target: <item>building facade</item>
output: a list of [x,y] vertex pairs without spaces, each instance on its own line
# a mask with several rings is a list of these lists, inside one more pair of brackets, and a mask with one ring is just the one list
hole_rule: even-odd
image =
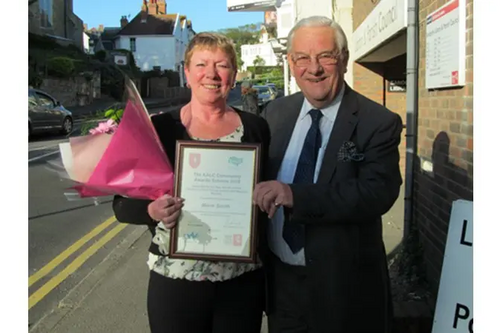
[[242,70],[246,71],[249,66],[255,66],[254,62],[258,59],[261,59],[261,64],[258,66],[278,66],[278,57],[275,53],[273,49],[273,44],[269,40],[267,32],[263,32],[259,44],[249,44],[241,46],[241,56],[243,63]]
[[[304,18],[316,15],[329,17],[337,21],[343,28],[346,34],[348,44],[351,45],[352,29],[352,18],[353,0],[315,0],[312,6],[310,0],[270,0],[266,1],[244,0],[227,0],[227,5],[228,11],[260,11],[265,13],[265,20],[275,20],[277,27],[277,38],[269,40],[272,49],[276,56],[282,58],[278,63],[283,63],[285,96],[299,91],[299,88],[290,74],[288,65],[286,59],[287,36],[294,25],[299,21]],[[348,70],[345,77],[346,82],[351,86],[353,81],[352,60],[350,60],[348,66]],[[275,14],[271,14],[274,10]]]
[[129,23],[125,16],[121,18],[121,27],[112,38],[113,48],[130,50],[134,56],[136,64],[142,71],[159,70],[169,70],[178,71],[183,78],[183,60],[185,51],[189,42],[194,35],[191,21],[185,16],[178,14],[166,14],[167,7],[164,0],[152,0],[144,4],[141,11]]
[[48,36],[53,38],[64,44],[73,44],[83,50],[83,22],[73,11],[73,0],[39,0],[29,4],[29,18],[28,22],[29,26],[29,32],[34,34]]
[[[404,129],[400,146],[402,175],[406,175],[405,233],[412,233],[422,250],[422,272],[435,295],[438,289],[452,204],[457,199],[472,200],[473,142],[473,116],[472,101],[473,87],[472,42],[473,23],[472,14],[473,0],[417,0],[416,34],[409,38],[408,0],[381,0],[377,1],[355,1],[353,5],[353,45],[350,52],[353,58],[354,89],[400,115],[405,125],[413,119],[411,133],[407,132],[410,127]],[[415,41],[417,61],[417,85],[407,84],[406,80],[408,71],[407,65],[409,45],[407,41]],[[406,112],[413,107],[406,104],[409,97],[416,100],[414,113]],[[408,147],[408,156],[405,138],[415,138],[415,147]]]

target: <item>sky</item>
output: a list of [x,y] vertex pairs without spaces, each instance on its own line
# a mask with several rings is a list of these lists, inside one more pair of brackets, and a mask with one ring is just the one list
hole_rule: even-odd
[[[166,0],[168,14],[174,14],[179,13],[187,16],[187,19],[192,21],[194,31],[198,33],[204,31],[213,31],[225,28],[230,28],[253,23],[259,23],[264,21],[264,12],[227,12],[227,0]],[[141,10],[143,0],[73,0],[73,7],[74,13],[80,17],[89,29],[93,27],[97,28],[101,23],[106,27],[118,27],[120,24],[120,18],[125,15],[130,15],[129,21]]]

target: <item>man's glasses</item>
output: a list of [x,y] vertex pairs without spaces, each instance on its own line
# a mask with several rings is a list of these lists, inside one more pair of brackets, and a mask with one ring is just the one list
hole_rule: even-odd
[[[317,63],[318,63],[322,66],[332,66],[337,64],[338,62],[338,58],[339,58],[337,54],[329,53],[324,53],[315,57]],[[295,65],[296,66],[305,68],[310,66],[313,62],[312,58],[310,56],[304,55],[298,55],[296,56],[292,56],[292,60]]]

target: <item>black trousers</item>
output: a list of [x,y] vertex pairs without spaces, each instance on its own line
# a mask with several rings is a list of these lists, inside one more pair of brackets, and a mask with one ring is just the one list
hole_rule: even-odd
[[314,301],[310,299],[306,284],[306,274],[305,267],[301,266],[294,266],[283,263],[280,259],[272,255],[270,259],[269,267],[270,299],[272,306],[271,312],[268,317],[269,333],[312,333],[311,323],[313,322],[310,303]]
[[149,281],[147,305],[150,328],[152,333],[260,333],[265,300],[264,274],[262,268],[258,270],[246,273],[233,279],[221,282],[199,281],[191,281],[183,279],[173,279],[165,277],[151,271]]

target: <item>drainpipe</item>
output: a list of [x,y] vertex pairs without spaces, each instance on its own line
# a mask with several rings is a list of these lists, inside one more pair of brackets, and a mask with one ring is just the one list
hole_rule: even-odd
[[404,239],[408,237],[412,223],[413,217],[413,203],[414,161],[417,151],[417,139],[418,93],[418,69],[419,39],[418,25],[419,21],[418,0],[408,0],[408,6],[407,10],[408,16],[407,39],[407,72],[406,76],[407,82],[407,89],[406,102],[407,106],[406,133],[406,159],[405,180],[404,215]]

